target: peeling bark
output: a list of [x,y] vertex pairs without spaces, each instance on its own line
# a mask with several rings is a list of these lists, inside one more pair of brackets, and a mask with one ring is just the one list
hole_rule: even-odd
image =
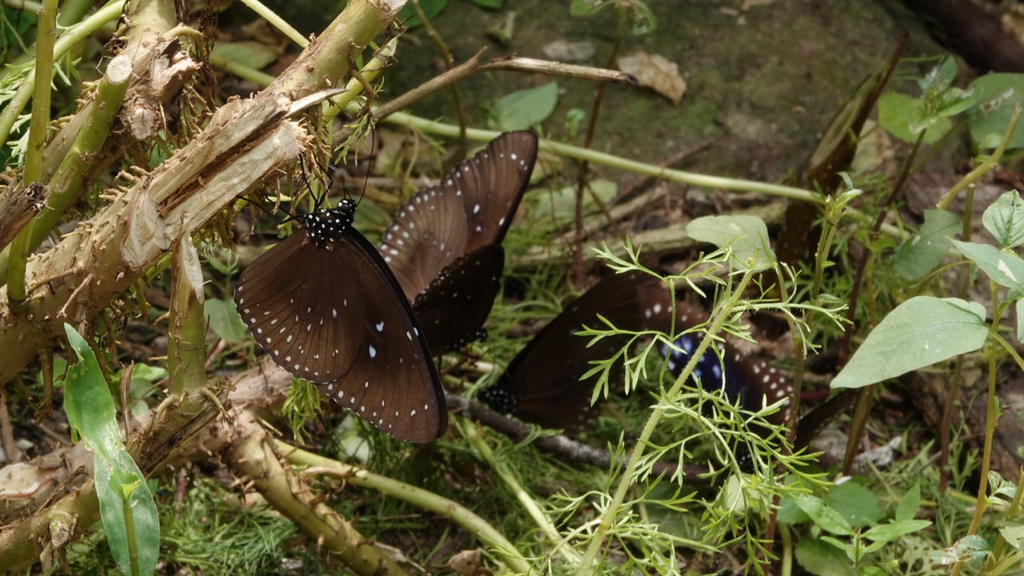
[[0,249],[6,247],[10,242],[46,204],[47,192],[46,187],[40,184],[32,184],[24,188],[18,183],[13,183],[4,192],[0,192]]

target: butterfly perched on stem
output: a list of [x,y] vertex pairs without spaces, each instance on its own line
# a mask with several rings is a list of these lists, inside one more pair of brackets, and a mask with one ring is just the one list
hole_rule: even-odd
[[352,226],[357,203],[345,197],[334,209],[321,208],[296,217],[301,228],[251,263],[240,275],[234,297],[241,317],[257,341],[276,362],[292,374],[314,383],[334,400],[382,430],[399,439],[414,442],[429,442],[441,436],[447,428],[447,412],[440,381],[420,326],[398,281],[373,245]]
[[394,220],[383,234],[379,249],[401,285],[424,329],[431,353],[437,356],[472,340],[488,316],[499,288],[504,264],[504,251],[501,244],[528,184],[537,157],[538,139],[532,132],[518,131],[501,134],[473,157],[461,163],[437,185],[420,191],[398,210]]

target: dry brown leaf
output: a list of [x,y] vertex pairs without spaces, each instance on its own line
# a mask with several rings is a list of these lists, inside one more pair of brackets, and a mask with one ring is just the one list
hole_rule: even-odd
[[678,65],[659,55],[654,55],[643,52],[639,52],[618,59],[619,69],[636,77],[640,85],[650,88],[669,99],[675,105],[679,104],[686,89],[686,84],[679,72]]

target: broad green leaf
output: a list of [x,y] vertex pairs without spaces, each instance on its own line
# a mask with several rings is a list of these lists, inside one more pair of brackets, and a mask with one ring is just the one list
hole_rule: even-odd
[[752,216],[711,216],[693,219],[687,226],[687,232],[694,240],[711,243],[721,248],[730,247],[733,252],[733,266],[739,270],[753,269],[758,270],[771,267],[776,261],[768,239],[767,229],[762,219]]
[[897,520],[887,524],[876,526],[864,532],[862,535],[865,539],[883,543],[896,541],[903,536],[919,531],[931,525],[933,522],[926,520],[910,520]]
[[929,144],[933,143],[949,130],[952,124],[948,118],[936,115],[930,115],[925,111],[923,102],[899,93],[892,92],[881,95],[878,102],[879,122],[885,129],[896,137],[907,142],[916,142],[921,132],[925,131],[924,143]]
[[822,535],[819,540],[832,546],[837,550],[844,552],[848,560],[852,562],[856,552],[851,543],[828,535]]
[[941,299],[927,296],[919,296],[904,302],[886,316],[868,336],[849,362],[831,383],[831,388],[858,388],[879,382],[980,348],[988,334],[984,306],[954,298]]
[[[142,399],[153,392],[154,384],[162,380],[168,376],[168,371],[163,367],[144,364],[135,364],[132,369],[129,387],[129,399],[131,403],[131,414],[137,417],[146,413],[151,407]],[[121,372],[118,372],[118,379],[120,382]]]
[[[534,219],[553,218],[562,221],[575,219],[576,195],[576,186],[567,186],[554,192],[539,194],[536,205],[532,208],[531,213]],[[584,213],[599,209],[593,198],[594,194],[606,205],[613,200],[618,190],[616,183],[610,180],[598,179],[590,182],[588,191],[584,196]]]
[[1024,200],[1022,200],[1018,191],[1012,190],[1003,194],[984,211],[983,218],[983,223],[986,229],[993,235],[1003,248],[1015,248],[1024,242]]
[[822,529],[830,533],[845,536],[849,536],[854,534],[853,529],[843,516],[824,501],[816,497],[810,496],[802,496],[794,500],[799,507]]
[[939,95],[936,104],[936,114],[946,117],[955,115],[965,111],[975,104],[977,100],[977,93],[971,90],[962,90],[958,88],[948,88]]
[[247,331],[239,315],[234,301],[226,301],[218,299],[207,299],[204,303],[204,316],[212,331],[219,337],[230,343],[240,342],[245,339]]
[[1024,526],[1018,525],[1003,526],[999,531],[1008,544],[1019,551],[1024,551]]
[[895,520],[900,521],[913,519],[916,515],[920,505],[920,483],[915,483],[903,496],[899,501],[894,516]]
[[800,508],[792,498],[788,497],[783,497],[780,503],[780,507],[777,516],[777,521],[784,523],[793,525],[805,522],[811,518],[804,512]]
[[844,517],[851,527],[858,528],[871,525],[879,521],[884,516],[884,511],[874,493],[856,482],[848,481],[833,488],[825,497],[825,502]]
[[107,383],[100,370],[92,349],[83,337],[69,325],[65,323],[65,328],[69,341],[79,360],[75,365],[68,365],[64,401],[64,408],[70,425],[78,431],[86,445],[92,451],[112,461],[116,447],[121,445],[121,437],[116,421],[116,412]]
[[977,560],[983,560],[990,556],[990,548],[987,541],[982,536],[976,535],[967,536],[956,542],[953,546],[940,551],[935,551],[930,554],[930,559],[936,562],[947,565],[964,560],[968,561]]
[[497,10],[502,8],[504,4],[504,0],[471,0],[472,3],[483,8],[494,10]]
[[961,223],[959,218],[950,212],[940,210],[930,209],[925,211],[925,220],[918,233],[905,241],[897,250],[893,258],[893,269],[900,277],[910,281],[920,279],[936,268],[951,245],[949,238],[961,231]]
[[223,58],[234,63],[238,63],[253,69],[259,70],[276,61],[282,52],[279,48],[254,41],[244,41],[240,42],[217,42],[209,56]]
[[856,576],[856,572],[851,565],[851,563],[844,553],[833,546],[819,540],[810,538],[801,538],[795,547],[795,557],[800,566],[809,573],[818,576]]
[[[428,20],[432,20],[443,11],[449,0],[419,0],[419,4]],[[422,25],[423,23],[416,13],[410,1],[399,12],[397,19],[405,24],[408,28],[414,28]]]
[[540,86],[511,93],[499,99],[494,105],[494,117],[501,130],[524,130],[542,122],[553,112],[558,101],[558,83],[553,81]]
[[[982,76],[976,79],[969,86],[975,91],[977,102],[968,112],[967,119],[972,137],[983,150],[996,148],[1008,126],[1015,105],[1024,103],[1024,74],[1010,73],[997,73]],[[1024,122],[1019,122],[1010,138],[1008,149],[1018,148],[1024,145]]]
[[65,411],[71,424],[77,429],[88,449],[94,452],[95,485],[103,525],[109,547],[120,572],[126,575],[134,574],[130,555],[125,504],[130,508],[134,529],[132,534],[137,550],[137,570],[139,574],[151,574],[155,570],[160,544],[159,521],[152,493],[141,472],[121,443],[114,404],[93,352],[88,343],[70,325],[64,324],[68,339],[80,362],[69,367],[65,392]]
[[992,245],[952,240],[954,244],[963,254],[980,268],[996,283],[1002,286],[1019,291],[1024,291],[1024,261],[1014,254],[1002,251]]
[[942,92],[951,86],[956,77],[956,65],[954,60],[951,56],[947,55],[942,57],[936,66],[923,78],[918,83],[923,93],[931,92]]
[[990,470],[988,476],[989,495],[987,499],[990,505],[1008,505],[1013,499],[1016,493],[1016,483],[1005,479],[996,471]]
[[138,382],[148,384],[153,384],[167,377],[168,373],[166,369],[160,366],[152,366],[140,363],[134,365],[132,376],[132,383]]
[[855,233],[855,239],[864,244],[867,249],[876,254],[893,249],[896,245],[895,241],[890,235],[873,235],[871,231],[866,228],[862,228]]

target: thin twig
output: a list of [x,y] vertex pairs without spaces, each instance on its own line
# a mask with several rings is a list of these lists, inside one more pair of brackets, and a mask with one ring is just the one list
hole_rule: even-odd
[[[575,221],[576,233],[574,245],[574,285],[579,289],[584,283],[583,249],[584,236],[583,231],[583,196],[588,188],[587,183],[589,179],[589,162],[585,158],[579,161],[576,197],[576,206]],[[584,149],[591,149],[603,95],[605,84],[600,83],[596,86],[583,145]],[[616,4],[618,18],[615,41],[606,68],[611,68],[615,63],[625,35],[626,6],[622,4]],[[594,199],[600,204],[600,200],[593,194]]]
[[58,317],[65,318],[69,318],[67,311],[69,307],[77,298],[85,287],[89,285],[94,279],[94,275],[90,272],[72,293],[68,299],[58,312]]
[[635,84],[635,78],[625,73],[611,70],[515,57],[500,58],[484,64],[479,62],[483,49],[468,60],[446,72],[435,77],[389,102],[383,103],[375,112],[376,118],[384,118],[409,107],[415,102],[447,85],[451,84],[471,75],[483,72],[502,70],[533,72],[543,71],[552,76],[560,76],[602,82],[611,82],[625,84]]
[[[588,445],[561,434],[555,435],[536,436],[535,429],[521,422],[494,411],[470,399],[447,392],[445,396],[448,408],[471,420],[481,423],[505,435],[517,443],[533,436],[532,444],[540,450],[558,456],[564,460],[608,469],[612,463],[611,455],[605,450]],[[706,484],[708,469],[703,466],[688,464],[684,466],[684,474],[688,484]],[[673,475],[678,467],[674,463],[660,462],[654,464],[652,469],[655,474]],[[620,464],[626,463],[624,459]]]
[[43,285],[70,276],[79,274],[85,270],[80,266],[76,266],[69,269],[39,279],[30,284],[26,292],[30,294]]
[[[429,38],[437,45],[445,64],[445,70],[451,70],[454,66],[454,61],[449,49],[441,36],[433,26],[422,9],[418,0],[412,0],[412,5],[423,26],[424,30]],[[465,158],[467,154],[466,125],[459,91],[457,82],[452,82],[451,87],[456,116],[460,131],[459,143],[460,151],[459,158]]]

